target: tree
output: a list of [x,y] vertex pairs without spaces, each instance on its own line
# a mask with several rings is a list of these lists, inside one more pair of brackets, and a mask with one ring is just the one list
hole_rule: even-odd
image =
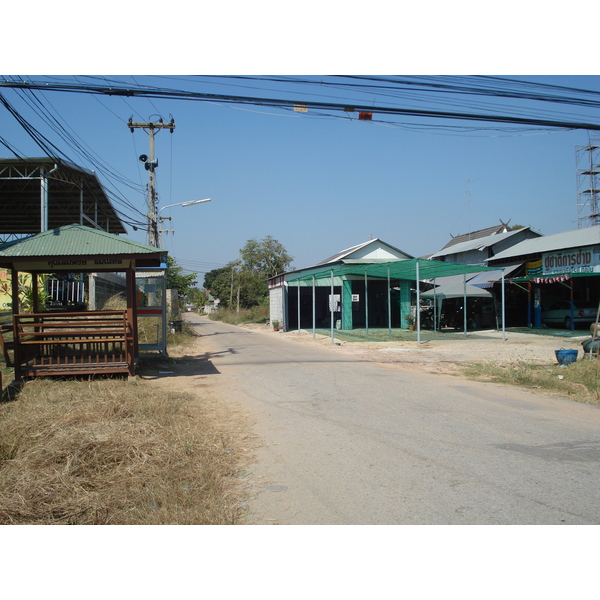
[[229,300],[232,294],[233,282],[235,275],[233,263],[230,263],[224,267],[213,270],[205,274],[204,282],[204,286],[214,298],[218,298],[221,302],[221,306],[225,307],[230,306]]
[[259,241],[254,238],[247,241],[245,245],[240,251],[238,286],[240,293],[240,304],[247,307],[258,305],[265,301],[268,296],[268,290],[267,279],[288,269],[293,259],[287,252],[281,243],[276,240],[271,236]]
[[211,271],[205,275],[204,286],[215,297],[220,299],[222,307],[250,307],[258,305],[265,301],[268,296],[267,279],[288,269],[293,259],[279,242],[269,235],[262,240],[250,239],[240,251],[240,259],[229,263],[224,267]]
[[292,262],[293,258],[289,256],[281,243],[276,240],[271,236],[268,236],[259,242],[255,239],[248,240],[246,244],[240,251],[240,256],[242,263],[242,269],[255,273],[259,273],[267,278],[274,276],[287,270]]
[[171,256],[167,255],[167,260],[166,281],[167,289],[177,289],[179,298],[183,300],[195,286],[197,278],[197,273],[193,273],[186,275],[182,274],[183,270]]

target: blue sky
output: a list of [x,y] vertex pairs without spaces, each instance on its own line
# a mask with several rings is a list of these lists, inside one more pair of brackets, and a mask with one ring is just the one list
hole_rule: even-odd
[[[173,218],[164,226],[176,232],[163,235],[164,246],[184,268],[201,273],[226,264],[235,259],[246,240],[270,235],[280,241],[294,258],[294,268],[306,267],[348,247],[376,236],[414,256],[436,252],[455,235],[505,222],[532,226],[547,235],[577,227],[575,146],[589,143],[588,131],[517,131],[494,125],[495,130],[439,131],[433,126],[450,122],[403,118],[385,123],[358,121],[356,115],[337,118],[298,113],[262,106],[244,106],[174,100],[96,96],[56,92],[36,92],[36,96],[102,161],[142,190],[149,178],[137,156],[148,152],[148,136],[140,128],[131,133],[126,122],[175,118],[175,132],[162,131],[156,136],[157,176],[160,207],[210,196],[213,202],[193,207],[165,209],[161,214]],[[281,97],[287,85],[248,83],[201,78],[121,76],[126,81],[200,91]],[[4,88],[3,94],[28,120],[82,166],[94,169],[94,162],[81,158],[52,132],[14,90]],[[43,153],[4,109],[0,116],[3,137],[24,155],[39,156]],[[600,91],[600,76],[542,76],[527,80]],[[145,195],[101,174],[100,178],[109,192],[115,189],[145,215]],[[295,91],[297,97],[340,101],[353,97],[348,91],[311,88],[309,96]],[[591,110],[543,105],[535,110],[553,111],[553,116],[596,118]],[[60,80],[107,85],[103,77],[69,79],[68,75]],[[476,100],[481,107],[487,102],[488,112],[499,112],[499,100]],[[128,228],[130,238],[146,242],[146,233]],[[405,102],[419,107],[430,103],[406,98]],[[455,101],[444,109],[465,110]],[[453,122],[455,126],[475,127],[475,123]],[[531,104],[517,103],[518,114]],[[0,146],[1,156],[12,156],[8,150]],[[373,103],[385,104],[382,99],[373,97]],[[416,130],[415,121],[425,126]]]
[[[213,203],[162,211],[173,218],[174,236],[165,237],[165,247],[186,267],[199,272],[233,261],[246,240],[271,235],[282,242],[301,268],[375,235],[415,256],[439,250],[452,235],[495,224],[500,219],[533,226],[548,234],[577,227],[575,146],[588,143],[587,132],[521,133],[481,132],[455,135],[388,127],[374,123],[317,118],[261,108],[242,110],[214,104],[84,96],[52,93],[42,96],[100,158],[139,187],[148,181],[138,156],[148,150],[146,134],[138,130],[132,135],[125,124],[130,116],[147,120],[158,113],[176,118],[176,132],[157,136],[159,205],[212,196]],[[306,1],[300,4],[265,1],[249,3],[132,2],[108,0],[101,7],[57,0],[51,10],[28,10],[25,27],[22,5],[14,3],[2,8],[5,26],[0,42],[5,74],[125,74],[129,73],[280,74],[370,73],[451,74],[542,75],[541,81],[566,82],[557,75],[598,73],[594,35],[587,33],[585,15],[597,15],[597,4],[587,1],[540,10],[540,4],[508,1],[500,5],[477,2],[340,4]],[[505,563],[508,549],[527,547],[527,569],[553,565],[553,543],[521,529],[516,540],[481,531],[475,544],[456,529],[444,547],[446,532],[434,544],[448,551],[435,567],[455,580],[467,560],[483,573],[496,557]],[[304,544],[266,545],[254,535],[247,550],[237,538],[241,591],[260,579],[265,556],[294,565],[306,555]],[[366,588],[381,580],[381,558],[372,547],[389,547],[389,529],[379,528],[376,539],[360,540],[370,554],[358,553]],[[6,112],[0,112],[0,135],[26,155],[39,156],[40,151]],[[328,556],[329,571],[357,562],[355,545],[348,556],[338,544]],[[421,588],[432,561],[410,561],[416,579],[402,584]],[[574,579],[561,556],[559,583],[552,579],[553,589],[572,589]],[[145,214],[144,195],[117,184],[118,191]],[[218,574],[229,545],[214,553],[216,538],[211,540],[211,569]],[[570,546],[584,542],[585,528],[561,532]],[[600,91],[599,77],[576,76],[576,86]],[[37,127],[42,125],[8,89],[3,92]],[[179,536],[174,542],[196,560],[201,544],[190,553]],[[146,568],[145,552],[138,552],[137,568]],[[472,576],[475,598],[483,581]],[[129,231],[132,238],[145,242],[145,233]],[[439,592],[444,593],[449,578],[441,576]],[[414,549],[417,533],[403,547]],[[513,561],[509,568],[518,573],[522,563]],[[377,577],[370,576],[371,560]],[[167,579],[170,593],[174,578]],[[273,585],[272,571],[266,584]]]

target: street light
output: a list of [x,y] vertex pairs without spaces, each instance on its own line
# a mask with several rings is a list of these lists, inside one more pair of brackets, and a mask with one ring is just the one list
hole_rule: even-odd
[[165,220],[171,220],[171,217],[161,217],[160,214],[162,210],[176,206],[180,206],[185,207],[208,202],[212,200],[210,197],[205,199],[186,201],[181,203],[171,204],[163,207],[158,210],[157,217],[158,222],[159,220],[158,237],[156,247],[161,248],[162,246],[162,222]]

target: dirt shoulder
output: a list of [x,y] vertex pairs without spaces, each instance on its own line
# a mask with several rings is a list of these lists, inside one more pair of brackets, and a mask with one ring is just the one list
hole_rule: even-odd
[[506,340],[502,340],[502,333],[494,330],[477,332],[477,337],[438,339],[419,343],[414,341],[366,342],[337,342],[333,345],[329,336],[317,335],[315,340],[310,331],[274,332],[269,326],[252,324],[241,326],[247,329],[268,335],[277,335],[296,343],[316,344],[332,351],[354,356],[358,358],[409,370],[417,370],[426,372],[459,375],[464,364],[473,363],[495,363],[505,365],[523,362],[538,364],[557,364],[555,350],[576,348],[582,356],[581,342],[589,337],[583,329],[581,337],[564,338],[534,334],[511,332],[506,332]]

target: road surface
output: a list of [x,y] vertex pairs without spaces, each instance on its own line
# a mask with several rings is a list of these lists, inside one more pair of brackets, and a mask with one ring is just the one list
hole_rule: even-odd
[[331,348],[291,342],[274,334],[253,332],[187,313],[186,318],[202,338],[200,346],[208,361],[210,381],[226,399],[238,401],[255,421],[255,431],[263,440],[246,480],[253,485],[249,507],[249,524],[596,524],[600,522],[600,408],[504,386],[466,381],[454,377],[409,371],[345,356]]

